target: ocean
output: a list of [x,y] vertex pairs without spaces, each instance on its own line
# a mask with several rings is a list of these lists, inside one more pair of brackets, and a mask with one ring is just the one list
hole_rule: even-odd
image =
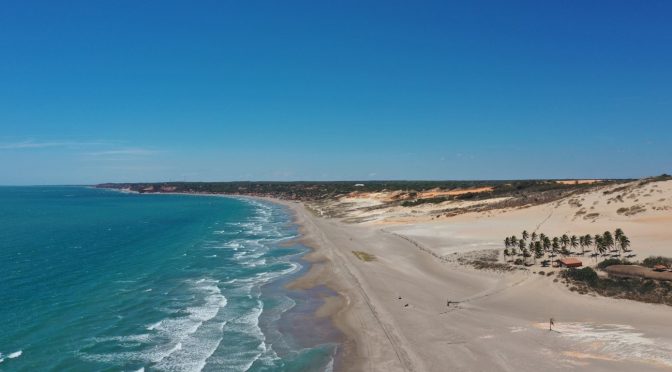
[[178,195],[139,195],[82,187],[4,187],[0,188],[0,371],[330,371],[338,346],[338,332],[325,320],[316,319],[312,316],[323,295],[333,295],[325,287],[306,292],[287,290],[284,285],[307,270],[308,264],[300,258],[308,249],[296,242],[297,228],[292,222],[290,212],[280,205],[243,198]]

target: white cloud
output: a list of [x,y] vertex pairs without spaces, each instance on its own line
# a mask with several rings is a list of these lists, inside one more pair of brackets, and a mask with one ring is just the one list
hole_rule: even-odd
[[158,153],[158,151],[136,147],[120,147],[122,143],[110,141],[84,141],[62,140],[53,140],[49,141],[41,140],[27,139],[25,140],[10,142],[0,142],[0,150],[27,150],[53,148],[61,148],[71,150],[90,148],[90,150],[97,148],[101,151],[94,151],[82,153],[82,155],[99,158],[104,158],[108,160],[112,157],[146,156]]
[[123,149],[117,149],[102,151],[88,153],[88,155],[95,156],[107,156],[120,155],[139,156],[152,155],[157,153],[157,151],[147,149],[139,148],[127,148]]
[[107,144],[102,142],[90,142],[68,141],[43,141],[26,140],[22,141],[5,143],[0,143],[0,150],[23,149],[34,149],[54,147],[72,147],[93,146],[98,146]]

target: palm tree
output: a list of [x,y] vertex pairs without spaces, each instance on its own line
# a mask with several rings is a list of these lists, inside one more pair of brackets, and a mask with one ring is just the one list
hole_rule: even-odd
[[628,237],[624,235],[620,236],[619,245],[622,251],[624,252],[628,252],[628,248],[630,247],[630,241]]
[[544,237],[542,241],[542,245],[545,252],[549,252],[551,247],[551,239],[545,236]]
[[526,266],[527,262],[527,258],[531,256],[531,255],[527,248],[523,249],[523,262]]
[[593,244],[592,236],[590,234],[586,234],[584,237],[584,245],[588,247],[591,247]]
[[525,229],[522,233],[522,239],[526,241],[528,239],[529,235],[527,231]]
[[596,255],[602,254],[601,253],[600,248],[602,239],[602,235],[596,234],[593,238],[594,248],[593,248]]
[[536,232],[533,232],[531,235],[531,239],[532,241],[536,241],[536,240],[538,236]]
[[528,245],[527,251],[528,251],[530,256],[534,258],[534,260],[533,264],[536,264],[536,260],[534,252],[535,252],[535,242],[531,241],[530,241]]
[[606,249],[613,251],[614,243],[614,239],[610,231],[605,231],[603,235],[603,243]]
[[585,236],[580,236],[579,239],[579,244],[581,248],[581,255],[583,256],[585,253]]
[[525,249],[526,245],[525,240],[521,239],[518,242],[518,246],[521,251],[521,254]]
[[566,250],[567,246],[569,245],[570,241],[569,236],[568,238],[567,234],[563,234],[561,238],[560,237],[560,242],[562,246],[562,248]]
[[571,249],[576,249],[578,245],[578,239],[576,235],[572,235],[570,239],[570,246],[573,248]]
[[540,258],[543,258],[543,252],[542,244],[540,241],[536,241],[535,243],[534,241],[534,263],[536,266],[536,260]]
[[510,238],[508,237],[506,237],[504,241],[505,248],[509,248],[511,246],[510,242]]
[[505,262],[508,262],[508,257],[510,254],[508,247],[507,246],[503,252]]
[[619,242],[622,236],[624,236],[624,233],[622,229],[621,228],[617,228],[614,232],[614,240],[615,238],[616,242]]
[[554,255],[559,252],[560,246],[559,239],[558,237],[554,237],[552,241],[552,251],[553,255]]
[[604,253],[607,249],[607,248],[604,241],[604,237],[601,235],[596,235],[595,238],[595,245],[597,250],[600,254],[604,255]]

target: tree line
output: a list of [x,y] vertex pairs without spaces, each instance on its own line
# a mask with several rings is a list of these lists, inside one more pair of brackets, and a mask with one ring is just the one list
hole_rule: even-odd
[[[522,256],[523,260],[516,260],[516,263],[526,264],[528,258],[533,257],[535,265],[537,259],[541,259],[548,255],[551,259],[560,255],[565,257],[572,255],[584,256],[587,251],[592,251],[591,257],[619,257],[623,254],[628,254],[624,257],[630,258],[635,256],[630,248],[631,244],[630,240],[625,234],[621,228],[617,228],[613,233],[609,231],[594,235],[588,234],[581,236],[564,234],[560,236],[551,237],[541,233],[532,232],[530,235],[525,229],[520,239],[515,235],[504,238],[504,258]],[[578,247],[582,250],[577,251]]]

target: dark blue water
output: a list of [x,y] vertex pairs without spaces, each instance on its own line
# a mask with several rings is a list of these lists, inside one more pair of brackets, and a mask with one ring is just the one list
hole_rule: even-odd
[[305,247],[290,242],[297,233],[286,210],[276,205],[243,199],[178,195],[136,195],[79,187],[0,187],[0,371],[57,371],[135,371],[139,370],[196,371],[326,370],[331,366],[335,343],[314,336],[309,346],[279,326],[291,315],[290,309],[302,307],[297,301],[312,301],[304,295],[294,297],[282,285],[301,270],[300,256],[306,251]]

